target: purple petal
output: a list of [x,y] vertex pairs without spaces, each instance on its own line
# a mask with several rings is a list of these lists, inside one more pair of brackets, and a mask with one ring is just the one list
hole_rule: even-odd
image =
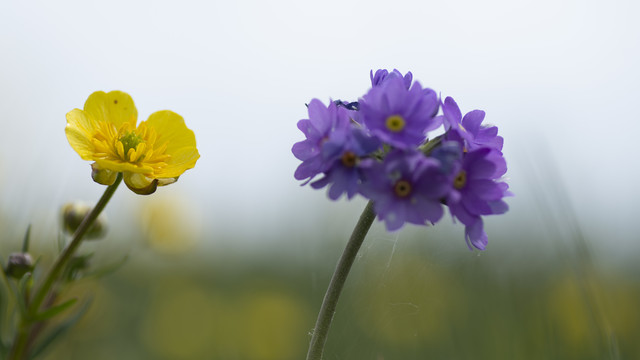
[[484,119],[485,115],[485,112],[481,110],[474,110],[467,113],[462,120],[462,124],[465,129],[469,132],[475,135],[478,134],[479,128],[480,130],[480,125]]
[[499,201],[491,201],[487,204],[491,207],[492,213],[493,214],[502,214],[507,212],[509,208],[507,203],[501,200],[497,200]]
[[455,122],[456,124],[459,123],[462,117],[461,112],[455,100],[451,97],[447,97],[444,102],[442,107],[444,115],[451,121]]
[[431,222],[431,223],[435,223],[439,221],[442,217],[444,213],[442,206],[439,202],[433,201],[421,201],[419,205],[414,209],[417,214],[418,212],[423,224],[427,220]]
[[496,164],[493,162],[486,159],[478,159],[466,167],[467,171],[467,179],[480,179],[493,178],[493,176],[496,172]]
[[413,76],[411,72],[407,72],[407,73],[404,77],[404,82],[407,89],[410,88],[412,82]]
[[480,127],[480,128],[476,135],[476,139],[480,142],[488,141],[496,137],[498,133],[498,129],[495,125],[490,127]]
[[483,223],[481,218],[477,218],[477,221],[470,225],[465,227],[465,237],[470,250],[472,249],[470,245],[472,245],[480,250],[485,250],[486,246],[488,242],[488,238],[486,234],[483,229]]
[[463,194],[462,203],[467,210],[472,214],[477,215],[487,215],[492,213],[490,206],[487,203],[487,201],[483,200],[474,193],[468,191]]
[[318,156],[308,160],[299,165],[296,170],[294,174],[294,179],[301,180],[312,177],[316,175],[321,172],[321,168],[322,164],[321,160]]
[[404,206],[401,205],[394,207],[393,211],[386,214],[384,219],[386,227],[388,231],[394,231],[400,229],[403,225],[405,221],[406,215],[405,217],[406,210]]
[[455,204],[448,204],[451,214],[461,221],[464,225],[469,225],[476,221],[476,219],[479,217],[468,212],[464,206],[460,202]]
[[318,154],[318,149],[313,141],[305,140],[300,142],[295,143],[292,148],[292,152],[296,158],[303,161],[307,160],[312,157]]
[[[322,134],[326,134],[330,129],[332,125],[329,117],[328,110],[320,100],[316,99],[312,99],[308,106],[309,120],[313,126],[318,132]],[[330,103],[329,107],[330,109],[332,105]],[[335,107],[335,105],[332,106]]]
[[480,199],[489,201],[493,200],[497,200],[501,199],[504,195],[505,190],[500,184],[488,179],[474,179],[469,181],[468,180],[467,189],[477,195]]

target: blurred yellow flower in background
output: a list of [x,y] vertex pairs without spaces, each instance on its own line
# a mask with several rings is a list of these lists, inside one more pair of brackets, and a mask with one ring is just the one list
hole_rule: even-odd
[[115,181],[117,173],[122,173],[125,184],[137,194],[151,194],[160,186],[171,184],[186,170],[194,167],[199,157],[194,133],[188,128],[180,115],[168,110],[158,111],[150,115],[149,119],[137,125],[137,110],[131,97],[126,93],[119,91],[104,92],[98,91],[90,95],[84,105],[84,110],[75,109],[66,114],[67,122],[65,133],[71,146],[83,160],[94,161],[92,176],[95,182],[105,185],[111,185]]

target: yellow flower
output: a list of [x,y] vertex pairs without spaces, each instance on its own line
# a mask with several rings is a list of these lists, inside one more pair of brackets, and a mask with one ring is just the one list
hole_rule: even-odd
[[85,103],[84,110],[75,109],[66,114],[67,123],[65,133],[71,146],[83,160],[94,161],[92,175],[94,181],[104,185],[110,185],[114,183],[117,173],[122,173],[125,184],[134,192],[140,194],[151,194],[160,186],[171,184],[186,170],[194,167],[199,156],[193,131],[187,128],[181,116],[169,110],[154,112],[148,119],[137,125],[137,110],[131,97],[126,93],[119,91],[104,92],[100,91],[92,93]]

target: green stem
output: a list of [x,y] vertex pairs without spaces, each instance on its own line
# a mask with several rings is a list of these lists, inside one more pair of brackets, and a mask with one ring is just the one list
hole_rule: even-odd
[[353,263],[369,229],[375,218],[375,214],[373,210],[373,202],[370,201],[365,208],[357,223],[342,255],[336,267],[323,301],[312,336],[306,360],[321,360],[324,348],[340,294]]
[[25,351],[29,340],[29,334],[33,319],[38,313],[43,302],[61,273],[68,263],[82,242],[83,237],[93,224],[111,198],[121,181],[123,176],[122,173],[118,173],[116,180],[112,185],[108,186],[101,198],[89,214],[83,220],[75,232],[71,241],[57,259],[44,281],[42,285],[35,294],[32,301],[28,304],[26,318],[22,318],[13,346],[9,359],[16,360],[22,360],[26,355]]

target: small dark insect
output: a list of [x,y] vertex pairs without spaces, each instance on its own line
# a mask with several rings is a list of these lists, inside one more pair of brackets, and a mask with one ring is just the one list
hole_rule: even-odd
[[337,106],[341,106],[346,108],[346,109],[355,111],[359,111],[359,104],[356,100],[356,102],[350,102],[339,100],[335,100],[334,102]]
[[[337,106],[341,106],[349,110],[355,111],[359,111],[359,103],[357,102],[350,102],[339,100],[335,100],[334,102]],[[305,105],[308,108],[309,105],[306,102]]]

